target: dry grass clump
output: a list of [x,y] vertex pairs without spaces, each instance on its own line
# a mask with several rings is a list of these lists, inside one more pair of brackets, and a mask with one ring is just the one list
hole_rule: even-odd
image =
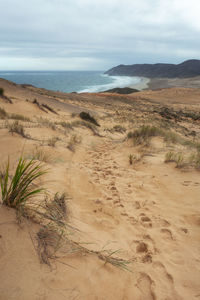
[[70,122],[66,122],[63,121],[55,123],[58,125],[61,125],[63,128],[72,130],[73,128],[71,123]]
[[41,264],[42,263],[44,263],[48,265],[49,266],[51,266],[50,260],[56,258],[56,253],[60,248],[62,244],[61,244],[63,240],[62,239],[62,235],[60,234],[52,228],[48,226],[45,226],[41,227],[37,234],[37,243],[38,241],[37,249]]
[[72,127],[80,127],[82,126],[89,129],[93,132],[94,135],[100,136],[97,130],[96,126],[95,126],[92,124],[88,122],[83,120],[84,121],[77,120],[75,121],[74,121],[71,123]]
[[140,127],[140,128],[128,133],[127,136],[128,139],[132,139],[134,143],[134,145],[142,145],[149,146],[150,141],[152,137],[158,136],[163,137],[164,141],[170,143],[178,143],[184,146],[188,146],[196,148],[198,148],[199,144],[199,143],[192,141],[188,140],[173,132],[172,131],[161,128],[154,126],[147,125],[143,126]]
[[200,153],[198,150],[197,152],[190,155],[189,159],[189,163],[190,163],[198,170],[200,170]]
[[174,162],[176,163],[176,167],[179,168],[187,167],[191,166],[198,170],[200,170],[200,152],[193,153],[188,156],[189,155],[185,155],[181,152],[178,152],[170,151],[166,153],[165,158],[165,163]]
[[8,117],[8,113],[5,111],[6,110],[0,107],[0,119],[6,119]]
[[59,139],[58,137],[53,137],[49,139],[48,142],[48,146],[55,147],[56,143]]
[[42,162],[49,163],[52,161],[52,156],[43,149],[38,147],[37,147],[32,151],[31,155],[30,155],[33,160],[37,160]]
[[30,118],[27,117],[20,114],[15,114],[13,113],[9,115],[9,118],[12,119],[19,120],[27,122],[31,122]]
[[122,133],[126,132],[126,128],[120,125],[115,125],[112,130],[113,131],[117,132]]
[[142,126],[141,128],[134,130],[136,131],[130,132],[128,133],[127,138],[129,139],[133,139],[134,145],[141,145],[139,144],[149,145],[150,139],[152,137],[160,135],[161,133],[160,129],[156,127],[147,125],[148,126]]
[[66,203],[66,194],[60,194],[56,193],[51,201],[46,198],[44,205],[42,206],[43,212],[36,211],[41,218],[41,223],[43,223],[37,234],[37,238],[38,244],[37,248],[40,259],[41,262],[51,266],[51,260],[59,257],[59,252],[63,253],[68,254],[74,254],[78,253],[83,254],[94,255],[105,262],[122,269],[131,271],[128,268],[129,260],[125,260],[115,256],[118,251],[108,250],[104,250],[97,251],[91,250],[83,246],[83,243],[74,241],[72,238],[76,230],[67,223],[69,212]]
[[45,127],[47,127],[55,131],[56,129],[56,124],[55,123],[50,121],[51,120],[49,120],[41,117],[37,119],[39,124],[40,124]]
[[29,199],[38,194],[44,191],[44,189],[40,188],[35,185],[35,180],[42,176],[42,175],[46,173],[40,163],[37,163],[32,160],[29,161],[21,157],[20,156],[14,175],[11,180],[10,171],[9,159],[2,174],[0,178],[2,202],[9,207],[18,208],[26,203]]
[[12,113],[10,114],[5,111],[6,110],[0,107],[0,118],[3,119],[10,119],[19,120],[27,122],[31,122],[30,118],[23,116],[24,115]]
[[70,198],[65,194],[67,193],[58,194],[60,193],[55,193],[55,195],[51,198],[47,196],[45,197],[44,202],[37,207],[32,207],[32,209],[35,213],[40,219],[40,224],[53,228],[57,229],[59,232],[61,229],[61,227],[67,227],[67,223],[66,222],[68,218],[69,212],[68,207],[67,209],[66,201]]
[[81,142],[81,137],[80,137],[75,134],[71,136],[70,139],[69,143],[68,143],[67,147],[70,151],[75,152],[76,145],[80,144]]
[[185,164],[184,157],[182,152],[176,152],[178,153],[171,151],[170,151],[166,153],[165,158],[165,163],[174,162],[176,163],[176,167],[178,168],[182,168]]
[[9,128],[9,132],[13,133],[11,134],[16,133],[20,135],[24,138],[28,138],[28,135],[26,135],[24,129],[23,125],[18,122],[20,121],[17,121],[13,122],[14,123],[8,125]]

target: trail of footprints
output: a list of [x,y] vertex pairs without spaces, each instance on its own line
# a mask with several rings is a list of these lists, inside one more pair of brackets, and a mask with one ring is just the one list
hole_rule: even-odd
[[[94,151],[88,152],[90,158],[83,164],[91,175],[93,183],[102,187],[104,196],[100,199],[95,199],[96,209],[94,209],[94,213],[102,212],[104,207],[108,206],[108,205],[118,213],[124,220],[133,225],[138,225],[143,227],[145,232],[149,229],[156,227],[159,229],[164,239],[170,241],[176,240],[170,228],[170,223],[160,217],[151,216],[148,207],[148,200],[136,201],[132,194],[134,190],[134,186],[129,179],[135,177],[134,170],[125,169],[118,164],[112,157],[116,146],[108,142],[98,146]],[[137,194],[140,194],[141,200],[146,193],[141,189],[137,188]],[[123,178],[123,182],[119,192],[117,186],[121,176]],[[151,202],[151,206],[155,204],[155,201]],[[146,254],[148,257],[148,250]]]
[[[115,211],[112,211],[113,215],[116,212],[120,214],[123,219],[133,226],[139,226],[143,228],[143,234],[139,235],[139,239],[132,241],[131,248],[136,255],[136,260],[143,263],[152,264],[153,269],[163,276],[166,286],[162,287],[166,290],[169,290],[169,299],[180,299],[176,293],[173,282],[173,277],[166,271],[165,267],[161,262],[153,260],[153,256],[159,252],[154,241],[149,233],[150,230],[154,227],[158,228],[166,242],[173,242],[175,238],[170,228],[171,226],[170,222],[158,216],[152,216],[148,207],[149,203],[144,197],[147,194],[140,189],[136,192],[141,196],[140,201],[136,201],[133,194],[134,186],[130,181],[130,178],[133,178],[133,174],[134,170],[128,170],[118,165],[118,164],[112,157],[115,147],[110,143],[100,145],[95,151],[89,152],[89,159],[84,165],[90,174],[92,174],[92,180],[94,184],[99,184],[103,191],[104,196],[100,199],[94,201],[97,208],[93,211],[96,213],[101,212],[110,203],[112,207]],[[143,295],[142,299],[152,300],[157,299],[156,294],[156,290],[154,282],[150,275],[145,273],[141,273],[137,281],[137,286]],[[123,177],[123,183],[120,187],[120,191],[117,189],[119,182],[121,183],[120,177]],[[151,206],[157,203],[151,201],[150,204]]]

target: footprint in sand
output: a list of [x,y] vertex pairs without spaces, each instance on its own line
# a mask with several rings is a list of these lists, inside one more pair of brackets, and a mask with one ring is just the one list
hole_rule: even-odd
[[162,228],[161,231],[162,234],[165,239],[171,240],[175,240],[172,234],[171,230],[164,228]]
[[140,219],[142,226],[146,227],[150,227],[148,228],[152,227],[151,219],[144,214],[141,214],[140,217]]
[[147,243],[143,242],[139,242],[137,246],[136,247],[136,252],[139,253],[144,253],[148,252],[148,247]]
[[[174,286],[174,280],[172,275],[168,273],[163,263],[158,261],[156,262],[154,262],[152,266],[161,280],[156,282],[156,286],[158,286],[158,289],[163,291],[164,292],[166,296],[165,299],[174,300],[178,300],[182,299],[177,293]],[[159,286],[160,284],[160,288]]]
[[156,300],[156,296],[154,290],[154,283],[150,276],[149,275],[145,273],[141,273],[139,279],[137,280],[137,284],[136,284],[140,291],[142,295],[141,298],[141,300]]
[[159,219],[155,221],[157,226],[162,227],[167,227],[171,226],[170,222],[166,221],[168,220],[163,219]]
[[136,209],[140,209],[141,207],[140,203],[137,201],[136,200],[134,204],[133,204],[135,208]]

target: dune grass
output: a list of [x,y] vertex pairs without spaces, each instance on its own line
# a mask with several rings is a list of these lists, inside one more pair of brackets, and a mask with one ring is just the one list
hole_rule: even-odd
[[57,137],[53,137],[49,139],[48,140],[48,146],[53,147],[57,146],[56,145],[56,142],[60,139]]
[[70,151],[75,152],[76,145],[80,144],[81,142],[81,137],[80,137],[75,134],[71,136],[69,141],[67,147]]
[[13,133],[11,134],[16,133],[20,135],[24,138],[28,138],[28,137],[25,133],[23,125],[19,123],[18,119],[17,121],[15,121],[11,124],[9,124],[9,132]]
[[194,167],[195,169],[200,170],[200,152],[191,153],[190,155],[185,155],[181,152],[178,152],[170,151],[166,153],[165,158],[165,163],[175,162],[177,168],[188,167]]
[[27,122],[31,122],[30,118],[25,116],[21,114],[17,114],[13,113],[9,115],[9,118],[12,119],[19,120]]
[[47,163],[51,163],[53,160],[52,155],[48,152],[41,148],[37,147],[31,152],[30,156],[32,160],[36,160]]
[[200,149],[200,143],[197,142],[192,140],[187,139],[176,133],[170,130],[165,129],[154,126],[146,125],[144,125],[140,127],[140,128],[128,133],[127,136],[128,139],[132,139],[135,146],[136,145],[140,145],[149,146],[152,137],[154,137],[158,136],[163,137],[163,138],[166,143],[170,143],[175,144],[175,143],[193,148]]
[[176,167],[179,168],[183,167],[185,163],[183,153],[181,152],[176,152],[178,153],[171,151],[170,151],[166,153],[165,158],[165,163],[174,162],[176,163]]
[[6,119],[8,116],[8,114],[5,110],[5,109],[0,107],[0,119]]
[[1,190],[2,200],[3,204],[14,208],[18,208],[26,203],[29,199],[38,194],[44,191],[44,189],[36,186],[34,183],[36,179],[37,179],[47,172],[43,170],[42,165],[32,160],[29,161],[21,157],[20,158],[16,167],[15,174],[10,181],[10,168],[9,159],[6,165],[4,171],[3,176],[0,177]]

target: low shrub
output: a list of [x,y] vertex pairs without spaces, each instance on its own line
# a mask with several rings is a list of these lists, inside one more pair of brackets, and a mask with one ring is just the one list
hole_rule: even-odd
[[84,112],[82,112],[79,114],[80,118],[91,123],[92,123],[97,126],[100,126],[97,122],[95,118],[93,117],[88,113],[83,111]]
[[4,89],[0,87],[0,96],[4,96]]

